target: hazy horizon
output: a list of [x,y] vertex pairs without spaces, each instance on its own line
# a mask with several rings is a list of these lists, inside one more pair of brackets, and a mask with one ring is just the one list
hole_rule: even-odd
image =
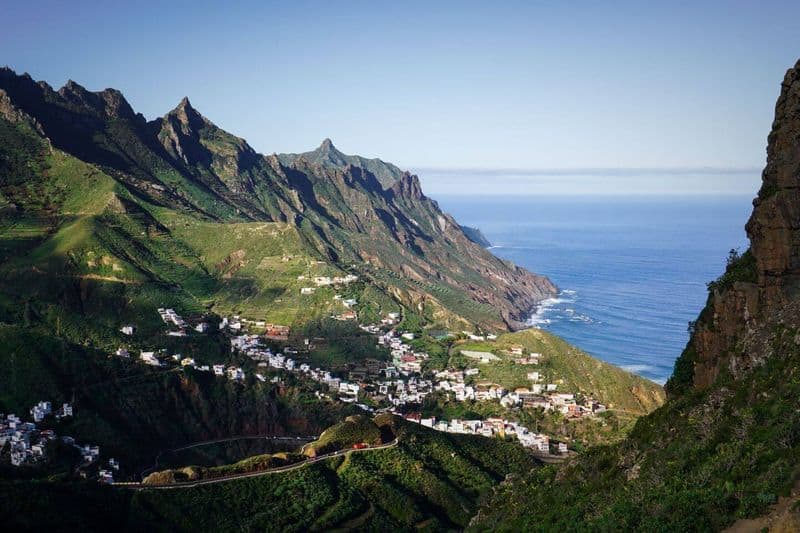
[[439,196],[505,195],[538,196],[755,196],[761,184],[761,169],[523,169],[444,169],[420,168],[411,170],[419,176],[424,194],[435,198]]

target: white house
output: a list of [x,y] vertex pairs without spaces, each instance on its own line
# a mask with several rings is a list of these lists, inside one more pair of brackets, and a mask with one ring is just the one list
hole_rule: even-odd
[[155,356],[155,352],[151,351],[142,351],[140,354],[140,360],[149,365],[154,366],[160,366],[161,364],[159,360]]

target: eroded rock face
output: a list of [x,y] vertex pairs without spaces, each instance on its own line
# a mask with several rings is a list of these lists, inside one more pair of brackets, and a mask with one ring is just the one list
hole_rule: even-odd
[[710,299],[710,319],[698,321],[698,326],[690,342],[694,347],[696,354],[694,370],[694,386],[699,389],[706,388],[716,380],[723,368],[729,368],[735,375],[753,365],[752,354],[742,356],[736,346],[756,327],[759,310],[760,291],[755,283],[735,283],[733,287],[727,290],[714,292]]
[[795,295],[800,275],[800,61],[796,66],[787,72],[776,107],[775,117],[767,148],[767,163],[763,175],[763,185],[758,197],[754,202],[755,209],[746,227],[758,268],[759,284],[763,291],[767,304],[781,302]]
[[773,354],[763,348],[764,342],[754,343],[754,332],[760,331],[762,338],[765,324],[771,323],[797,300],[800,283],[800,60],[785,76],[776,106],[774,123],[768,139],[767,163],[762,175],[763,184],[753,204],[754,209],[746,228],[754,261],[754,280],[746,282],[738,281],[712,292],[708,305],[699,318],[684,356],[693,361],[693,384],[696,389],[703,389],[711,385],[722,372],[729,372],[735,379]]

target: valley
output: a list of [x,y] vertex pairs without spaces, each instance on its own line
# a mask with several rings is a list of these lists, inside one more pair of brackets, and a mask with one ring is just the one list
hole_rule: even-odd
[[[0,374],[0,410],[7,420],[5,449],[18,463],[5,468],[4,488],[76,507],[58,520],[0,509],[2,519],[23,525],[97,528],[96,518],[81,513],[86,498],[102,502],[130,527],[156,520],[177,527],[169,516],[186,496],[117,493],[129,483],[198,483],[184,486],[191,499],[274,484],[259,475],[290,485],[304,478],[328,498],[297,524],[383,524],[464,527],[487,490],[508,474],[562,459],[593,444],[622,439],[635,418],[655,409],[664,399],[660,386],[601,362],[543,331],[517,331],[538,303],[557,292],[553,282],[491,255],[479,230],[462,227],[422,193],[418,178],[384,161],[344,155],[327,139],[314,152],[263,156],[198,113],[185,98],[166,116],[147,123],[116,89],[92,93],[71,81],[58,90],[4,68],[0,73],[0,128],[2,163],[0,226],[0,362],[8,371]],[[252,436],[294,439],[315,435],[321,439],[298,450],[270,451],[239,445],[239,455],[224,450],[182,456],[169,452],[197,443]],[[329,439],[350,421],[374,417],[378,433],[394,432],[395,439]],[[366,471],[397,480],[377,500],[367,493]],[[56,419],[50,411],[27,423],[31,405],[69,405],[72,415]],[[197,517],[224,528],[217,514]],[[76,459],[72,443],[89,447]],[[416,464],[409,479],[399,471]],[[199,484],[221,476],[226,483]],[[156,470],[166,456],[169,469]],[[370,453],[353,455],[362,444]]]
[[543,329],[524,329],[525,317],[558,291],[552,281],[491,255],[479,230],[462,227],[422,193],[419,178],[380,160],[342,154],[328,138],[314,152],[263,156],[198,113],[186,99],[164,117],[147,122],[113,89],[92,93],[72,81],[58,90],[7,69],[0,72],[0,195],[0,366],[0,502],[0,520],[23,529],[221,530],[394,529],[464,530],[719,529],[769,512],[792,493],[795,480],[797,421],[792,406],[797,338],[794,251],[796,189],[786,177],[795,163],[787,140],[795,132],[796,70],[789,71],[777,109],[764,180],[748,229],[752,248],[742,254],[732,250],[723,276],[709,284],[709,299],[665,388],[593,357]]

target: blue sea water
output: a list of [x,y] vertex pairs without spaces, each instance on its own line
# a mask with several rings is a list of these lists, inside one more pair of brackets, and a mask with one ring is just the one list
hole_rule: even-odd
[[493,245],[492,252],[532,271],[549,276],[561,291],[558,297],[545,303],[530,319],[531,325],[549,330],[595,356],[660,383],[665,383],[688,339],[687,323],[696,318],[707,297],[706,283],[721,275],[730,248],[747,249],[748,243],[743,227],[752,208],[752,197],[734,196],[655,197],[651,196],[607,197],[490,196],[437,196],[440,205],[462,224],[480,228]]

